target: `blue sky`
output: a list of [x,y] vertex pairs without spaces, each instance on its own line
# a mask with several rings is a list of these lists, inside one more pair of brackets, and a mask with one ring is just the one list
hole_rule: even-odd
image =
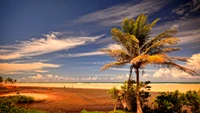
[[[98,51],[102,48],[120,48],[111,38],[110,30],[115,27],[120,28],[121,21],[125,18],[135,18],[142,13],[148,15],[150,22],[157,18],[162,18],[152,30],[152,37],[165,30],[171,28],[177,28],[179,32],[177,33],[176,37],[180,38],[181,42],[177,45],[183,49],[181,51],[169,54],[173,56],[189,57],[193,60],[190,60],[186,63],[179,63],[182,65],[197,71],[197,76],[192,76],[182,72],[172,69],[173,70],[160,69],[149,66],[145,69],[145,74],[141,76],[141,80],[150,80],[154,82],[200,82],[200,20],[200,2],[197,0],[142,0],[144,1],[136,0],[81,0],[77,1],[71,0],[17,0],[0,0],[0,12],[1,16],[0,21],[0,75],[4,78],[11,77],[21,82],[120,82],[126,80],[129,72],[129,64],[122,69],[114,68],[101,72],[100,73],[100,68],[105,64],[115,60]],[[133,79],[135,76],[133,73]]]

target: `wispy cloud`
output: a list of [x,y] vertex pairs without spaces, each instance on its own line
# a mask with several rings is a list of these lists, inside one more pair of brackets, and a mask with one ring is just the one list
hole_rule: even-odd
[[197,0],[190,0],[192,1],[188,1],[187,3],[179,5],[178,7],[172,10],[172,12],[176,14],[181,16],[182,19],[186,18],[192,15],[191,14],[191,13],[196,12],[198,12],[200,9],[200,2]]
[[198,17],[196,18],[184,19],[180,20],[170,21],[166,22],[154,27],[153,29],[153,33],[152,37],[153,36],[157,34],[170,28],[176,27],[178,30],[178,32],[176,36],[181,39],[180,40],[180,41],[178,45],[181,45],[195,43],[199,43],[200,41],[200,25],[196,23],[200,23],[200,19]]
[[57,68],[61,66],[57,64],[44,63],[40,62],[33,62],[31,63],[0,63],[0,74],[22,74],[27,73],[25,74],[39,72],[41,73],[48,72],[48,70],[43,70],[46,68]]
[[71,58],[78,57],[91,56],[101,55],[105,54],[99,51],[95,51],[93,52],[80,53],[74,54],[63,54],[65,55],[60,54],[59,57]]
[[163,7],[167,2],[166,1],[158,0],[145,0],[140,3],[131,4],[129,3],[119,5],[111,7],[111,8],[106,9],[95,12],[84,16],[74,21],[78,23],[91,22],[98,22],[103,25],[106,26],[115,25],[119,25],[123,19],[123,18],[127,17],[128,18],[133,18],[137,16],[142,13],[147,14],[151,14],[157,11]]
[[[97,50],[95,51],[82,53],[70,54],[59,54],[58,57],[67,58],[80,57],[89,56],[104,55],[104,53],[99,50]],[[117,44],[111,44],[107,45],[104,49],[113,49],[111,50],[117,49],[121,49],[121,46]]]
[[57,51],[63,50],[67,50],[78,46],[87,44],[95,41],[101,37],[103,35],[91,37],[74,37],[64,38],[67,36],[63,36],[62,33],[56,32],[52,32],[44,35],[44,38],[36,39],[32,39],[28,41],[20,41],[19,44],[9,45],[0,46],[0,59],[3,60],[16,59],[24,57],[28,57],[40,55]]

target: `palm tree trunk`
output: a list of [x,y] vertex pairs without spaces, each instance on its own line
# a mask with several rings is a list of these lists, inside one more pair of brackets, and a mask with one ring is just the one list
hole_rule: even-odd
[[140,94],[139,93],[140,89],[139,82],[140,84],[139,77],[139,68],[135,68],[136,78],[137,79],[136,84],[137,82],[136,89],[136,99],[137,109],[137,113],[143,113],[141,106],[140,98]]
[[130,67],[130,71],[128,81],[128,90],[130,88],[132,84],[131,83],[131,77],[133,68],[132,64]]
[[128,86],[126,94],[126,100],[127,108],[130,112],[132,109],[130,98],[130,92],[129,92],[132,84],[131,79],[132,72],[133,68],[132,64],[130,67],[130,71],[128,81]]

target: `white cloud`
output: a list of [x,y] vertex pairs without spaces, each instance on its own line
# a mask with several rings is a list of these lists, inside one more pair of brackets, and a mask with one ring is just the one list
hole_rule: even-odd
[[124,75],[107,75],[107,74],[104,76],[98,76],[100,75],[94,76],[78,77],[68,76],[64,76],[56,75],[48,74],[44,75],[40,74],[35,74],[37,75],[26,77],[22,77],[22,78],[17,80],[17,81],[24,82],[45,82],[43,81],[48,82],[56,82],[54,81],[59,82],[111,82],[109,81],[118,82],[122,82],[128,79],[128,74]]
[[49,71],[47,70],[35,70],[35,72],[41,73],[45,73]]
[[46,79],[40,74],[38,74],[34,76],[29,76],[30,79],[41,80]]
[[142,13],[149,14],[151,14],[157,11],[164,6],[164,5],[168,3],[166,1],[158,0],[145,0],[141,2],[136,4],[137,3],[133,4],[127,3],[128,4],[123,4],[111,7],[111,8],[106,9],[95,12],[84,16],[75,21],[76,22],[82,23],[85,22],[99,22],[103,25],[107,26],[114,25],[121,23],[121,20],[126,17],[129,18],[133,18],[137,16]]
[[[87,37],[77,37],[67,38],[63,38],[62,33],[56,32],[52,32],[48,34],[45,34],[44,36],[45,38],[36,39],[32,39],[28,41],[20,41],[19,44],[10,45],[0,46],[0,59],[2,60],[17,59],[23,57],[27,57],[40,55],[53,52],[62,50],[66,50],[82,45],[96,41],[99,38],[103,36]],[[62,38],[57,38],[60,37]]]
[[157,71],[153,74],[153,77],[158,78],[169,79],[174,78],[178,78],[182,79],[186,78],[190,79],[188,78],[200,78],[200,53],[196,54],[192,55],[192,56],[188,62],[187,61],[185,67],[189,68],[193,70],[197,73],[197,76],[193,76],[188,74],[189,73],[182,72],[178,70],[174,69],[168,70],[170,69],[164,69],[162,68]]
[[[100,55],[104,55],[104,53],[99,50],[91,52],[80,53],[72,54],[60,54],[57,56],[61,57],[68,58],[78,57],[91,56]],[[121,46],[117,44],[110,44],[106,46],[105,49],[109,49],[116,50],[121,49]]]
[[45,68],[55,68],[60,67],[60,65],[47,63],[37,62],[34,62],[30,63],[0,63],[0,74],[21,74],[25,73],[27,74],[29,72],[47,72],[47,70],[42,70]]
[[68,58],[79,57],[90,56],[101,55],[105,54],[99,51],[95,51],[93,52],[80,53],[74,54],[67,54],[61,55],[60,53],[59,57],[63,57]]
[[187,63],[186,61],[187,67],[188,67],[195,70],[200,70],[200,53],[196,54],[192,55],[192,56],[188,61]]

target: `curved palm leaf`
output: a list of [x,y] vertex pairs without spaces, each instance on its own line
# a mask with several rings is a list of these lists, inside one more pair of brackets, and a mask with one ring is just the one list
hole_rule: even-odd
[[126,61],[130,59],[130,55],[125,52],[127,51],[121,50],[113,50],[107,49],[103,49],[99,51],[103,52],[108,55],[114,58],[118,61],[120,62],[124,62],[125,59]]
[[190,69],[179,65],[173,62],[165,62],[161,65],[164,66],[166,68],[170,69],[174,68],[181,71],[185,72],[192,75],[196,75],[196,72]]
[[101,72],[102,71],[106,69],[114,67],[119,68],[120,68],[126,65],[126,63],[129,63],[127,62],[113,62],[109,63],[105,65],[101,68]]

